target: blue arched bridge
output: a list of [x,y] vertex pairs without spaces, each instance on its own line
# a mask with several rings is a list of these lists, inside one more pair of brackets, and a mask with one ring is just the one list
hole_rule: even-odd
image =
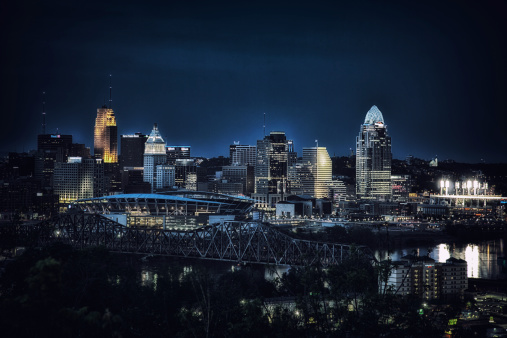
[[225,221],[221,223],[186,231],[180,231],[124,226],[98,214],[61,214],[52,220],[33,225],[13,225],[0,227],[0,242],[26,246],[42,246],[57,242],[62,242],[77,248],[96,246],[103,246],[113,252],[161,255],[250,263],[302,266],[317,264],[325,267],[338,264],[354,251],[373,259],[371,251],[367,247],[333,243],[326,243],[293,238],[268,225],[256,222]]

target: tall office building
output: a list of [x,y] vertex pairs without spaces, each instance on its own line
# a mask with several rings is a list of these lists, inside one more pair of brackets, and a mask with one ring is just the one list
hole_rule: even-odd
[[54,170],[56,162],[66,162],[72,147],[72,135],[48,134],[40,134],[37,138],[37,153],[35,157],[35,168],[34,173],[36,178],[41,179],[43,183],[43,187],[50,187],[52,184]]
[[69,157],[67,162],[56,162],[54,170],[54,180],[53,184],[54,194],[59,195],[59,203],[68,203],[78,199],[100,197],[104,195],[104,165],[102,159],[84,159],[80,157]]
[[149,137],[141,133],[134,133],[136,134],[125,135],[121,135],[120,139],[121,141],[120,146],[121,150],[120,161],[120,168],[123,169],[126,167],[134,167],[138,168],[143,167],[144,161],[144,157],[145,143]]
[[359,134],[356,139],[356,195],[358,199],[390,200],[391,196],[391,162],[392,158],[391,149],[391,139],[387,132],[387,127],[384,122],[383,115],[375,105],[367,112],[364,122],[361,126]]
[[156,122],[145,144],[144,157],[144,176],[143,180],[151,184],[151,191],[152,193],[157,186],[156,181],[157,176],[156,166],[160,164],[166,164],[167,158],[165,146],[166,144],[159,131]]
[[318,198],[327,198],[329,194],[329,187],[332,181],[332,163],[328,153],[326,147],[309,147],[307,148],[303,148],[303,164],[308,167],[310,174],[306,180],[303,180],[303,189],[305,194]]
[[279,201],[284,200],[287,192],[288,176],[288,143],[284,132],[272,132],[262,140],[257,140],[257,157],[255,171],[255,193],[251,196],[257,200],[258,207],[273,207]]
[[118,163],[117,131],[115,116],[113,110],[104,106],[101,108],[97,109],[97,114],[94,131],[94,157],[103,159],[104,163]]

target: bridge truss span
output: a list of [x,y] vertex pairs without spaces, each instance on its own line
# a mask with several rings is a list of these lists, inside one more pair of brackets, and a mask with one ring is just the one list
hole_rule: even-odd
[[105,246],[108,250],[116,252],[135,253],[229,261],[241,263],[255,263],[302,266],[317,264],[325,267],[338,264],[355,250],[370,256],[371,251],[365,247],[342,244],[295,239],[266,224],[251,222],[228,221],[188,231],[178,231],[136,227],[127,227],[97,214],[63,214],[50,222],[46,222],[33,226],[17,226],[18,240],[31,238],[36,241],[36,245],[42,246],[58,241],[80,248],[95,246]]

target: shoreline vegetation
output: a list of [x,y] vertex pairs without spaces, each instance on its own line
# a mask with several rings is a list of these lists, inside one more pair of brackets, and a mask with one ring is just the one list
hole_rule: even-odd
[[169,257],[146,257],[130,254],[114,254],[101,247],[78,250],[59,242],[43,248],[30,249],[9,263],[0,279],[0,325],[5,336],[30,337],[43,336],[112,337],[164,336],[183,337],[260,337],[279,337],[296,336],[327,337],[331,336],[370,337],[380,334],[395,337],[440,337],[450,317],[454,319],[458,308],[449,308],[448,314],[438,322],[431,316],[421,316],[418,311],[420,303],[416,297],[401,297],[386,293],[378,293],[378,276],[383,275],[382,266],[375,267],[361,255],[353,255],[337,266],[325,270],[317,266],[294,267],[280,276],[273,267],[274,279],[265,279],[264,267],[249,265],[217,273],[210,270],[209,263],[193,264]]

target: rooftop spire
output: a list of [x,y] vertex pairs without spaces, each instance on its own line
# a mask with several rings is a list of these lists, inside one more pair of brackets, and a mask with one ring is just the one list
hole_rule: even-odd
[[45,101],[45,92],[43,92],[42,112],[42,133],[43,135],[46,134],[46,122]]
[[112,74],[110,74],[109,77],[109,93],[110,91],[109,96],[109,109],[112,109]]

